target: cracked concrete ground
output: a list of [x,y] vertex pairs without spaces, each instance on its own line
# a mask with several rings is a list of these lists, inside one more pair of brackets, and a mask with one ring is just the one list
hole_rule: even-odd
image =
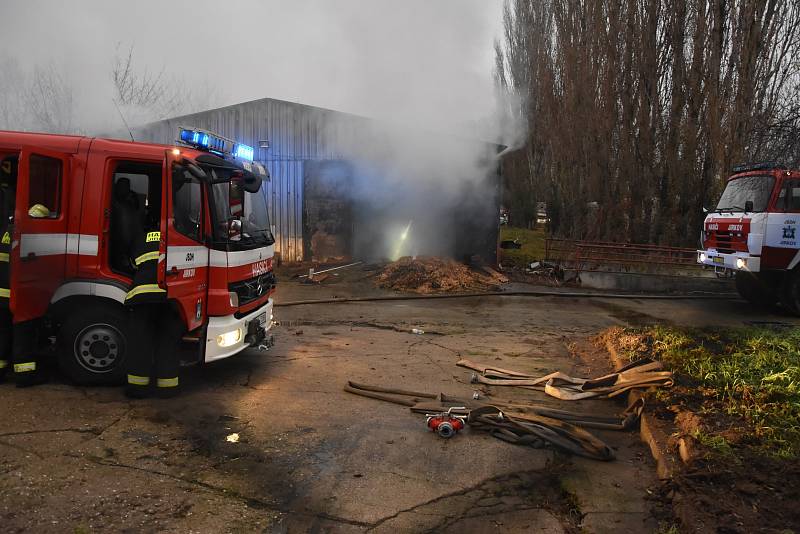
[[[423,418],[401,407],[343,393],[345,380],[470,396],[469,372],[454,365],[461,357],[524,371],[545,373],[557,369],[578,375],[608,370],[608,362],[585,340],[608,326],[641,322],[732,323],[755,319],[734,302],[621,301],[512,298],[319,305],[278,308],[277,346],[265,353],[250,351],[217,364],[185,370],[183,396],[169,400],[128,401],[117,388],[80,388],[57,381],[24,391],[0,384],[0,518],[3,532],[66,532],[117,531],[413,532],[430,531],[459,532],[646,532],[658,527],[650,517],[647,488],[656,483],[651,459],[632,432],[605,432],[598,435],[616,449],[617,461],[604,463],[511,445],[468,429],[449,441],[426,431]],[[296,300],[317,292],[343,294],[347,288],[308,288],[284,282],[280,299]],[[616,401],[596,400],[568,404],[566,408],[612,414],[623,409]],[[493,391],[498,397],[535,399],[562,408],[566,405],[533,391],[510,391]],[[413,326],[432,332],[420,336],[409,333]],[[784,317],[763,317],[767,320],[792,321]],[[226,440],[236,432],[238,442]]]

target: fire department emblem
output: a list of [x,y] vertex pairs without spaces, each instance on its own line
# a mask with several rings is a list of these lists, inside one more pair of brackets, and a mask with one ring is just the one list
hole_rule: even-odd
[[795,239],[796,237],[796,227],[792,226],[785,226],[787,227],[783,227],[783,239]]

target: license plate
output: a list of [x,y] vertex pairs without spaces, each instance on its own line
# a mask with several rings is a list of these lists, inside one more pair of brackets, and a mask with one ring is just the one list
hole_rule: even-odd
[[267,318],[266,311],[255,318],[253,321],[255,321],[258,323],[259,327],[264,328],[266,324]]
[[722,257],[713,257],[712,259],[713,263],[718,264],[723,264],[724,266],[724,258]]

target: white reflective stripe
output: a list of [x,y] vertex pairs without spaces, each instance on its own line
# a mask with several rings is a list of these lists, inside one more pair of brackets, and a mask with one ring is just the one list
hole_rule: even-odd
[[205,267],[208,265],[209,249],[203,246],[169,246],[167,249],[167,269],[171,269],[174,267],[178,269]]
[[237,267],[247,265],[274,257],[274,245],[251,250],[226,252],[224,251],[210,250],[209,264],[213,267]]
[[21,257],[25,257],[31,254],[35,254],[39,256],[58,255],[62,255],[66,253],[67,247],[67,234],[25,234],[21,235],[20,250]]
[[227,254],[225,251],[213,250],[213,249],[209,251],[209,265],[212,267],[227,267]]
[[123,303],[128,289],[122,289],[110,283],[102,283],[79,281],[77,282],[68,282],[60,286],[55,293],[51,300],[53,303],[65,298],[78,295],[83,295],[103,297],[111,299]]
[[85,234],[61,234],[22,234],[20,242],[20,253],[21,257],[25,257],[32,253],[41,256],[68,254],[72,254],[96,256],[98,252],[98,236]]
[[98,236],[94,235],[80,234],[68,234],[68,254],[74,254],[96,256],[98,253]]
[[274,245],[253,250],[228,252],[210,249],[202,246],[168,246],[167,251],[167,269],[178,268],[178,269],[193,268],[209,266],[214,267],[235,267],[247,265],[272,258],[274,254]]
[[793,259],[790,263],[788,267],[788,271],[794,269],[799,263],[800,265],[800,252],[799,250]]

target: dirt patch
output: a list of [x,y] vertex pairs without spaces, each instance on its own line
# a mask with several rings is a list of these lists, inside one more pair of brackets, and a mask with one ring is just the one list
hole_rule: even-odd
[[[756,416],[776,409],[787,394],[774,383],[783,376],[770,367],[777,361],[772,353],[782,353],[784,338],[753,330],[730,330],[700,331],[688,329],[611,329],[604,336],[613,342],[619,353],[635,357],[650,357],[661,360],[675,373],[675,387],[647,394],[648,411],[653,414],[655,422],[669,436],[665,447],[681,459],[672,480],[665,482],[658,494],[666,522],[678,523],[686,532],[784,532],[800,525],[800,509],[796,506],[800,493],[800,469],[788,430],[780,440],[764,429],[764,420]],[[748,357],[744,363],[736,363],[740,356]],[[750,359],[762,361],[760,368]],[[760,379],[757,371],[767,375]],[[794,417],[790,410],[784,416]]]
[[502,283],[498,278],[475,271],[466,266],[451,259],[432,257],[421,257],[415,258],[405,257],[387,265],[378,273],[376,282],[379,287],[399,291],[426,294],[465,291],[483,291],[496,289]]
[[640,326],[658,324],[668,322],[663,319],[657,319],[657,318],[642,312],[634,310],[628,307],[623,306],[613,302],[596,300],[591,303],[597,307],[607,311],[610,315],[626,324],[633,326]]
[[786,528],[796,528],[800,523],[800,509],[797,505],[800,494],[800,467],[797,463],[757,454],[742,453],[735,461],[722,461],[718,458],[698,461],[660,488],[661,498],[672,503],[672,510],[684,530],[691,532],[787,532]]

